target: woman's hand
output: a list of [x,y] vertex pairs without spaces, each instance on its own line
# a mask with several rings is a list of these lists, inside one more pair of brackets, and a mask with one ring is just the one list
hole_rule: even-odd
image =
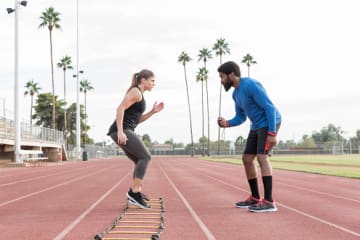
[[164,108],[164,103],[162,102],[159,103],[155,102],[153,106],[152,111],[154,113],[156,113],[160,111]]
[[118,132],[118,137],[117,141],[119,145],[126,145],[128,139],[127,138],[126,134],[123,132]]

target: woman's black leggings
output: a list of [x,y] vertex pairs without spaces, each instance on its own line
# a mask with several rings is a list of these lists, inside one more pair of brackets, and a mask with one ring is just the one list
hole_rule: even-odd
[[140,138],[136,135],[134,131],[130,130],[123,130],[126,135],[128,139],[126,143],[126,145],[119,145],[117,142],[118,137],[117,136],[117,132],[114,132],[110,134],[110,136],[113,140],[125,153],[135,164],[134,174],[134,178],[136,178],[143,179],[147,169],[148,164],[151,159],[151,155],[149,151]]

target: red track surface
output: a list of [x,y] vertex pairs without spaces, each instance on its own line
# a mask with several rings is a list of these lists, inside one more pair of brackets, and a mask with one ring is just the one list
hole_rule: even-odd
[[[237,209],[233,206],[236,201],[245,199],[249,194],[242,166],[202,161],[195,158],[163,157],[154,157],[149,167],[145,181],[144,191],[152,197],[163,197],[165,208],[165,228],[160,240],[201,240],[206,239],[231,240],[250,239],[254,240],[311,239],[328,239],[345,240],[360,239],[360,180],[350,179],[279,170],[274,170],[274,196],[280,211],[273,213],[251,213],[243,209]],[[64,239],[89,240],[112,224],[126,203],[125,194],[131,184],[133,164],[128,160],[123,158],[108,160],[96,160],[44,167],[0,169],[0,239],[24,240],[28,239],[35,240]]]

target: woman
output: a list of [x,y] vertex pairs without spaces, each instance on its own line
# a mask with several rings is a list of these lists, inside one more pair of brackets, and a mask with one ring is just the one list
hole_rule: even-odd
[[138,137],[134,131],[138,124],[146,120],[154,114],[160,111],[164,108],[164,104],[155,102],[151,111],[145,114],[143,114],[146,108],[143,93],[146,91],[151,91],[155,84],[154,75],[152,71],[144,69],[139,72],[134,74],[132,79],[132,83],[120,105],[118,105],[116,119],[110,128],[108,134],[135,164],[133,179],[133,184],[127,194],[130,203],[138,206],[142,208],[152,208],[146,201],[146,197],[142,192],[142,183],[151,157],[150,153],[144,144],[142,140]]

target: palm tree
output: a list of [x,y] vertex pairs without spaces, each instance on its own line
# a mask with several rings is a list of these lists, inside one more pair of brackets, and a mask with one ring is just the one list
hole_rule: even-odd
[[[198,74],[197,72],[196,81],[201,81],[202,86],[201,90],[202,88],[202,139],[204,139],[204,107],[203,86],[203,82],[208,80],[208,72],[206,68],[204,67],[202,68],[200,68]],[[205,154],[204,142],[202,142],[202,156],[206,155]],[[208,147],[209,149],[209,146]]]
[[37,85],[39,84],[33,81],[35,80],[30,80],[25,84],[25,88],[27,89],[24,93],[25,97],[26,95],[30,95],[31,99],[30,117],[30,124],[32,127],[32,119],[33,101],[33,96],[36,94],[38,94],[40,89],[42,89]]
[[199,55],[198,56],[200,61],[202,60],[204,63],[204,70],[202,71],[206,71],[206,77],[205,81],[206,87],[207,105],[208,124],[208,148],[207,155],[210,156],[210,118],[209,107],[209,103],[208,84],[208,72],[206,68],[206,64],[209,58],[210,60],[212,57],[211,51],[205,48],[204,48],[199,51]]
[[64,100],[65,104],[64,111],[64,133],[65,139],[66,141],[67,120],[66,122],[67,118],[66,113],[67,115],[66,106],[66,70],[69,69],[73,69],[72,65],[71,67],[72,61],[70,56],[65,56],[59,60],[61,61],[57,63],[57,67],[62,69],[64,73]]
[[257,64],[257,63],[252,56],[249,53],[247,54],[243,57],[243,59],[241,63],[243,63],[247,65],[248,69],[248,77],[250,77],[250,66],[253,64]]
[[39,26],[39,28],[47,27],[49,31],[50,41],[50,47],[51,67],[52,87],[53,104],[52,111],[52,127],[54,130],[56,126],[55,115],[55,95],[54,76],[53,55],[52,33],[53,28],[58,29],[62,28],[59,24],[60,20],[59,16],[61,14],[57,12],[56,13],[53,7],[49,7],[49,8],[44,11],[46,12],[42,12],[40,18],[42,21]]
[[[85,114],[85,127],[87,123],[87,112],[86,95],[88,91],[93,90],[93,88],[88,80],[85,79],[80,82],[80,91],[83,92],[84,92],[84,98]],[[86,137],[86,130],[85,128],[85,134],[84,134]],[[85,145],[85,141],[84,139],[84,143]]]
[[[216,56],[219,56],[220,58],[220,66],[222,63],[222,56],[228,54],[230,54],[230,50],[227,41],[226,43],[224,38],[221,38],[216,40],[218,41],[214,44],[213,49],[215,52]],[[219,104],[219,117],[221,116],[221,112],[222,94],[222,86],[220,82]],[[220,127],[218,127],[218,138],[217,153],[219,156],[220,152]]]
[[194,145],[193,138],[192,121],[191,113],[190,102],[188,86],[186,71],[186,63],[192,60],[189,56],[188,54],[183,51],[178,58],[178,62],[182,63],[182,64],[184,68],[184,73],[186,86],[187,98],[188,104],[189,118],[190,124],[191,142],[191,155],[193,158],[194,154]]

